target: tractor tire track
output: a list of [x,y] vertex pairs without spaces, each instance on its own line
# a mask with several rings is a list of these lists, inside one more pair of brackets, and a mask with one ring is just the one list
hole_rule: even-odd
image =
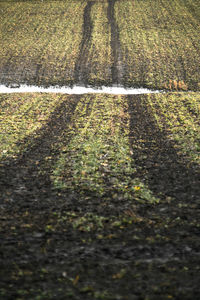
[[88,58],[89,54],[88,54],[90,46],[91,41],[92,29],[92,23],[90,15],[91,13],[91,9],[95,2],[93,1],[88,1],[86,6],[84,10],[84,14],[83,19],[84,17],[83,27],[82,32],[83,30],[82,40],[80,46],[80,53],[75,65],[74,78],[75,84],[87,84],[88,82],[89,65]]
[[123,83],[123,76],[124,70],[123,72],[122,57],[122,53],[120,43],[119,33],[119,29],[117,23],[115,19],[114,9],[115,3],[119,0],[112,0],[110,1],[108,0],[108,7],[107,14],[108,20],[110,24],[111,30],[111,46],[113,58],[113,63],[111,69],[112,79],[112,83],[118,85]]

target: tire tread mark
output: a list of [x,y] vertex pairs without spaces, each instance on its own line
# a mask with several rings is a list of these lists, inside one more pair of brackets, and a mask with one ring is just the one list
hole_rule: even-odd
[[86,84],[88,83],[88,79],[89,67],[87,62],[88,60],[88,53],[90,45],[91,38],[92,32],[92,23],[90,15],[91,13],[91,9],[95,2],[93,1],[88,1],[86,6],[84,10],[84,14],[83,18],[84,20],[82,29],[83,33],[82,34],[82,38],[80,46],[80,53],[77,60],[75,65],[74,78],[75,84]]

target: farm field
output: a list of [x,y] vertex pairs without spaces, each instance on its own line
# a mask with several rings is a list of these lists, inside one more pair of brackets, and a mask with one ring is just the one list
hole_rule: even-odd
[[200,27],[199,23],[200,11],[198,0],[142,1],[138,0],[132,1],[127,0],[121,1],[114,0],[108,1],[78,1],[6,1],[0,2],[0,82],[6,84],[19,84],[24,83],[42,85],[58,85],[89,84],[93,86],[119,84],[134,87],[146,87],[154,89],[179,90],[200,90],[200,82],[199,68],[200,60]]
[[[200,8],[198,0],[133,0],[106,0],[20,1],[0,1],[0,300],[52,300],[57,299],[92,300],[96,299],[115,300],[200,300],[200,238],[200,116]],[[133,95],[89,94],[73,95],[57,93],[12,93],[21,84],[44,87],[55,86],[80,88],[78,86],[100,87],[147,88],[160,93]],[[11,87],[12,94],[2,93],[1,86]]]
[[98,94],[76,95],[46,94],[0,94],[1,150],[0,176],[1,180],[0,239],[1,267],[0,299],[172,299],[198,299],[200,295],[199,284],[199,216],[200,175],[199,162],[199,123],[200,93],[176,93],[118,96]]

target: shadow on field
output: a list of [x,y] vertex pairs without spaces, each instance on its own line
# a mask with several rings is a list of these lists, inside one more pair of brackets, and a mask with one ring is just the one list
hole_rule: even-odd
[[[15,196],[13,200],[22,199],[24,198],[27,206],[27,201],[37,200],[43,197],[50,197],[52,192],[50,176],[51,175],[49,171],[60,152],[55,150],[57,145],[61,144],[64,140],[66,144],[66,139],[65,130],[70,122],[78,102],[81,96],[78,95],[70,97],[70,101],[62,101],[61,105],[57,107],[51,115],[47,124],[36,133],[36,138],[30,136],[19,143],[26,143],[27,139],[31,140],[31,144],[25,152],[16,159],[11,159],[2,167],[0,167],[0,190],[5,199],[12,199],[12,195]],[[42,205],[42,200],[39,204]],[[42,169],[43,173],[40,173]]]
[[183,156],[177,154],[173,142],[169,140],[167,134],[159,129],[148,105],[146,96],[127,96],[128,100],[130,117],[130,143],[133,150],[133,156],[134,162],[137,166],[137,177],[138,177],[146,181],[150,190],[158,197],[170,199],[172,197],[179,201],[188,201],[193,202],[199,199],[200,191],[200,171],[199,166],[194,163],[190,163],[185,160]]

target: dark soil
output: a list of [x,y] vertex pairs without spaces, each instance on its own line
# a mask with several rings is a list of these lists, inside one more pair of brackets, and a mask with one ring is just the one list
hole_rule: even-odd
[[[144,97],[128,97],[131,120],[130,129],[130,143],[133,149],[133,157],[137,167],[137,174],[132,175],[145,180],[152,192],[162,200],[160,204],[145,204],[135,201],[131,204],[120,197],[106,199],[90,192],[71,192],[67,190],[55,190],[51,183],[51,168],[59,153],[56,149],[65,137],[64,133],[79,100],[79,96],[73,96],[67,110],[64,101],[52,114],[47,125],[38,132],[36,136],[29,137],[31,145],[22,155],[12,160],[2,162],[0,167],[1,187],[0,217],[1,221],[0,250],[0,274],[1,278],[0,289],[0,299],[160,299],[200,299],[199,281],[200,277],[199,202],[200,189],[199,180],[199,166],[189,163],[175,151],[173,144],[157,127]],[[73,215],[84,216],[89,213],[104,216],[103,226],[95,226],[94,230],[88,231],[73,227],[69,220],[73,219]],[[133,217],[133,222],[127,224],[125,218],[121,226],[112,227],[108,216],[119,217],[123,213]]]

